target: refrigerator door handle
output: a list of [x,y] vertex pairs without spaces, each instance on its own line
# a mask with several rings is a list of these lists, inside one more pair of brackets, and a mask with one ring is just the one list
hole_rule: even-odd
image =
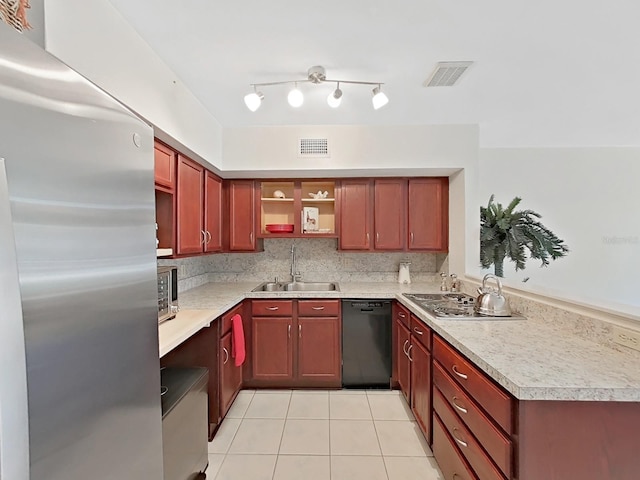
[[29,433],[25,346],[25,342],[21,299],[19,286],[15,240],[11,215],[7,176],[4,158],[0,158],[0,231],[0,303],[3,311],[0,317],[0,478],[29,480]]

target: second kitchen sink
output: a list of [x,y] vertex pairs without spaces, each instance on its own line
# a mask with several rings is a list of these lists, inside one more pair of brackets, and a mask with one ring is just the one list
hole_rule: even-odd
[[296,282],[266,282],[251,290],[254,292],[264,291],[269,292],[294,291],[340,291],[339,286],[337,282],[308,282],[298,281]]

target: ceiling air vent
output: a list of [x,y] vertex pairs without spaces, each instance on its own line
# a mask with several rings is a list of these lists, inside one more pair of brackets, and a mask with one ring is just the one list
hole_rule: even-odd
[[309,158],[328,158],[330,157],[327,138],[299,138],[298,153],[298,157]]
[[456,62],[439,62],[433,72],[423,85],[426,87],[453,86],[470,66],[474,62],[468,61],[458,61]]

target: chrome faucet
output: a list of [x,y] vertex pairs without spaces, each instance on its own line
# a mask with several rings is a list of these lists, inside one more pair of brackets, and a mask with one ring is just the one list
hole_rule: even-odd
[[296,249],[295,244],[292,244],[291,249],[291,269],[290,274],[294,283],[301,280],[301,275],[297,268]]

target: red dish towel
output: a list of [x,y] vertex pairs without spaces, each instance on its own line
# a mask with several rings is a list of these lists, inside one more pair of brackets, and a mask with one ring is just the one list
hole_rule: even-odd
[[232,355],[235,360],[235,365],[240,366],[244,363],[246,355],[245,346],[245,341],[241,314],[237,314],[232,317]]

